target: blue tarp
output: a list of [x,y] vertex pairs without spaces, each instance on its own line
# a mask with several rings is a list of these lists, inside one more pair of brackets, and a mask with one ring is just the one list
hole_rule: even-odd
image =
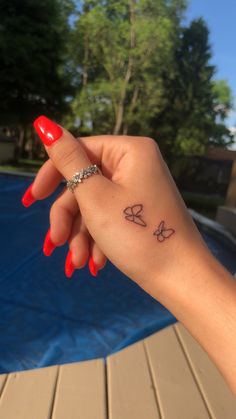
[[48,219],[49,209],[53,198],[38,202],[26,210],[21,204],[21,197],[31,180],[23,177],[0,175],[0,182],[0,311],[0,373],[15,371],[101,357],[105,356],[174,322],[175,318],[162,306],[116,269],[110,262],[96,278],[90,275],[87,267],[76,272],[71,280],[67,280],[64,274],[64,262],[68,247],[58,248],[49,259],[42,254],[42,244],[49,225]]

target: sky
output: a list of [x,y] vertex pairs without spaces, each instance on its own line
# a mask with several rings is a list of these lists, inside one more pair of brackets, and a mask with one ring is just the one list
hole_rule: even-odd
[[231,87],[234,98],[234,110],[229,116],[227,120],[227,125],[230,127],[236,127],[236,46],[236,26],[235,22],[236,16],[236,0],[189,0],[189,7],[186,16],[186,21],[188,24],[191,20],[199,17],[203,17],[207,23],[210,33],[210,45],[211,43],[213,57],[212,62],[217,68],[216,79],[226,79]]

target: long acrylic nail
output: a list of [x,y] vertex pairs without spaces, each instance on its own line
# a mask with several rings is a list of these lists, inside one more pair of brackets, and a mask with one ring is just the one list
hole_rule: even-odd
[[31,206],[36,200],[33,195],[32,192],[32,190],[33,182],[27,189],[24,194],[21,201],[24,206],[27,207]]
[[92,276],[96,277],[98,272],[98,269],[92,257],[90,256],[88,265],[89,267],[90,272]]
[[65,266],[65,274],[69,280],[70,277],[71,278],[74,272],[75,268],[72,261],[72,253],[69,249],[66,259]]
[[52,241],[50,235],[50,229],[49,229],[45,237],[44,243],[43,246],[43,252],[45,256],[50,256],[56,247],[56,246]]
[[62,136],[63,132],[61,128],[61,127],[51,120],[44,116],[39,116],[34,122],[34,127],[37,133],[42,141],[45,145],[49,146],[55,142]]

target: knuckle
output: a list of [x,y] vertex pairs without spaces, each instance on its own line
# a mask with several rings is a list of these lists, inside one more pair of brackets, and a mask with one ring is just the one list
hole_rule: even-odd
[[145,137],[144,142],[145,140],[146,148],[147,152],[153,154],[151,155],[155,155],[156,158],[159,162],[159,164],[162,160],[162,156],[161,152],[157,143],[154,139],[147,137]]
[[[157,143],[153,138],[149,137],[141,137],[139,141],[139,152],[146,153],[149,155],[156,156],[159,160],[161,157],[161,153],[159,147]],[[137,148],[137,142],[135,145],[135,148]]]
[[123,136],[123,137],[132,150],[138,149],[144,151],[144,150],[152,152],[157,152],[160,154],[161,154],[157,143],[153,138],[144,136],[135,137],[127,136]]
[[159,150],[158,144],[157,143],[153,138],[149,137],[143,137],[144,142],[146,145],[147,146],[151,148],[154,148]]
[[159,176],[162,176],[164,172],[165,168],[164,160],[158,145],[156,141],[153,139],[149,137],[142,137],[141,145],[141,149],[138,151],[143,154],[141,155],[146,157],[143,159],[145,165],[148,161],[151,168],[155,166],[155,170],[158,172]]

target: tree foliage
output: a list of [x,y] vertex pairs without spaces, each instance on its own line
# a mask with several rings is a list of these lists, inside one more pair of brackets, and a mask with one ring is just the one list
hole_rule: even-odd
[[229,86],[223,81],[214,82],[216,68],[211,63],[212,54],[209,44],[209,31],[203,19],[194,20],[188,27],[182,27],[181,22],[187,3],[181,0],[126,0],[114,1],[96,0],[90,1],[84,0],[74,27],[72,45],[74,57],[74,73],[77,84],[77,92],[72,103],[72,113],[71,123],[77,122],[82,132],[98,132],[102,133],[151,135],[158,140],[167,156],[195,154],[203,154],[208,143],[229,144],[233,139],[225,125],[225,117],[232,105]]
[[188,0],[90,0],[76,1],[77,8],[73,8],[73,0],[42,0],[38,2],[31,0],[0,0],[0,54],[1,58],[0,89],[2,100],[0,106],[0,124],[26,128],[40,112],[59,119],[63,115],[63,122],[73,131],[77,126],[82,134],[99,133],[131,134],[155,137],[170,162],[177,155],[202,154],[208,144],[225,145],[230,144],[232,138],[226,126],[225,121],[233,102],[228,82],[215,80],[216,69],[212,62],[208,28],[203,19],[193,20],[187,28],[182,23]]
[[230,133],[223,123],[228,111],[232,106],[232,100],[230,94],[230,90],[226,82],[222,81],[215,82],[214,77],[216,69],[210,62],[211,58],[211,52],[208,39],[209,35],[208,29],[203,19],[199,19],[192,22],[189,27],[182,28],[179,41],[176,45],[175,57],[173,66],[174,70],[171,77],[167,74],[163,74],[166,81],[166,94],[168,98],[167,105],[163,112],[156,117],[152,123],[154,130],[154,134],[160,135],[162,146],[172,155],[203,154],[207,145],[214,143],[223,145],[230,144],[232,140]]
[[75,25],[73,50],[80,83],[80,88],[72,105],[75,115],[79,115],[82,122],[82,128],[94,130],[99,129],[100,132],[126,133],[135,128],[141,133],[148,129],[148,121],[151,115],[159,112],[163,107],[162,98],[164,97],[162,69],[171,66],[172,54],[178,31],[179,24],[185,4],[184,0],[167,1],[145,0],[138,1],[134,0],[106,1],[96,0],[98,1],[84,1],[82,10]]
[[26,142],[28,126],[32,124],[32,120],[42,112],[52,116],[59,115],[66,111],[65,95],[69,93],[70,85],[66,71],[63,72],[65,51],[65,42],[68,31],[67,19],[72,6],[70,0],[42,0],[38,2],[31,0],[1,0],[0,7],[1,24],[0,29],[0,55],[1,59],[0,82],[0,94],[2,99],[0,105],[0,125],[10,126],[20,142],[19,146],[24,147]]
[[55,0],[42,0],[38,2],[31,0],[1,0],[0,7],[1,22],[0,31],[0,52],[1,60],[0,83],[0,92],[1,96],[0,113],[2,121],[11,120],[25,123],[30,122],[36,114],[45,111],[51,114],[58,112],[63,105],[63,100],[65,92],[68,87],[67,81],[59,69],[63,64],[64,37],[67,30],[65,13],[69,3]]

